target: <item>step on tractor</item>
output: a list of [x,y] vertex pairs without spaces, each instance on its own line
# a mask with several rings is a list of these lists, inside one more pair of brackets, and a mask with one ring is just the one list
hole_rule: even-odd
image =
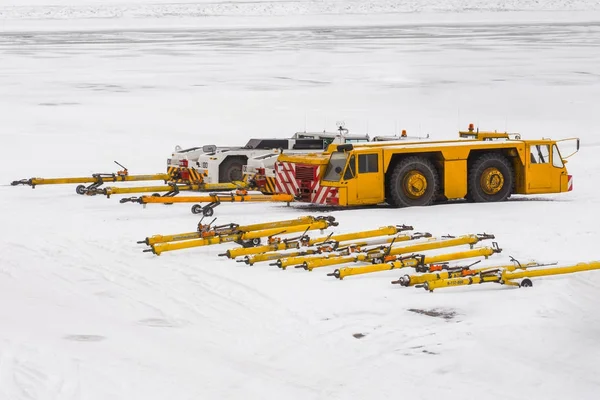
[[[474,202],[494,202],[507,200],[512,194],[539,194],[567,192],[573,189],[573,180],[566,167],[567,159],[579,150],[579,138],[525,140],[518,134],[491,132],[479,132],[470,124],[468,131],[459,132],[459,138],[454,140],[408,141],[404,143],[390,142],[330,145],[325,152],[299,155],[280,154],[275,165],[276,185],[280,193],[294,194],[296,201],[336,206],[361,206],[385,203],[398,207],[425,206],[438,201],[465,199]],[[562,155],[558,147],[569,141],[576,146],[570,154]]]

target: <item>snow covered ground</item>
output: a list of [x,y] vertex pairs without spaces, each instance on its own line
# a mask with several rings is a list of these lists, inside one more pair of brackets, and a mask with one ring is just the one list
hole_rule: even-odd
[[[298,130],[334,129],[335,120],[344,120],[351,131],[385,135],[401,130],[450,139],[472,122],[484,129],[517,131],[527,138],[581,136],[583,149],[567,164],[576,181],[573,193],[517,198],[503,204],[444,204],[426,208],[335,211],[339,233],[403,222],[434,235],[493,232],[504,251],[487,262],[505,262],[511,254],[519,259],[568,263],[598,259],[598,199],[600,99],[600,21],[597,2],[544,2],[532,11],[535,2],[408,2],[404,13],[392,13],[391,5],[402,2],[248,2],[214,3],[205,6],[230,10],[222,17],[151,15],[157,10],[196,8],[203,2],[81,1],[0,1],[0,183],[33,176],[72,176],[114,171],[113,159],[121,161],[134,173],[161,172],[174,145],[239,144],[254,136],[287,136]],[[403,273],[393,271],[335,280],[322,271],[279,270],[262,264],[250,267],[217,257],[228,245],[201,248],[153,256],[134,243],[149,235],[192,231],[198,220],[185,205],[141,207],[104,198],[76,196],[73,187],[0,187],[0,399],[222,399],[229,398],[344,399],[404,397],[415,399],[597,399],[600,394],[598,360],[600,272],[537,279],[529,290],[486,285],[430,292],[388,284]],[[218,222],[248,223],[293,218],[314,212],[311,208],[252,204],[224,205],[217,209]],[[411,311],[438,309],[456,315],[448,320]],[[268,4],[288,11],[244,16]],[[120,9],[135,10],[107,17],[102,13]],[[316,15],[327,7],[337,10],[331,15]],[[64,15],[54,6],[67,7]]]

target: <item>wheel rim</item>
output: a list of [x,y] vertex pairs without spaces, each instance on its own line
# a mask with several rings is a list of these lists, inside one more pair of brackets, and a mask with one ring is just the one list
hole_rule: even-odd
[[241,166],[238,167],[237,165],[231,169],[229,175],[230,180],[233,181],[238,181],[242,180],[243,175],[242,174],[242,170]]
[[427,179],[421,172],[417,171],[411,171],[404,177],[403,188],[404,192],[409,198],[414,199],[418,199],[424,195],[428,187],[427,183]]
[[493,195],[499,193],[502,189],[504,185],[504,177],[500,170],[494,167],[491,167],[484,170],[481,176],[480,183],[482,189],[485,193],[489,195]]

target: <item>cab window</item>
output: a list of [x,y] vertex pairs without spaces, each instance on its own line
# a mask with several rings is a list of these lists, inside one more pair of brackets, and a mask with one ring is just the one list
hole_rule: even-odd
[[530,162],[533,164],[547,164],[550,162],[549,151],[549,145],[530,145]]
[[565,167],[558,149],[556,143],[553,147],[552,162],[553,166],[558,168],[562,168]]
[[343,177],[344,180],[349,180],[355,177],[356,173],[356,162],[355,157],[353,154],[350,158],[349,162]]
[[323,180],[328,181],[339,181],[342,175],[342,171],[343,171],[346,164],[347,158],[347,153],[343,152],[333,152],[330,157],[330,158]]
[[378,172],[378,154],[360,154],[358,157],[358,169],[359,173],[367,173]]

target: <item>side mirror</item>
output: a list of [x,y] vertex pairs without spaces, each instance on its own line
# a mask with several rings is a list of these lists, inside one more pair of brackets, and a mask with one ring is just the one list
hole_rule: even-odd
[[205,145],[202,147],[202,151],[205,153],[212,153],[216,152],[217,148],[217,146],[215,145]]

